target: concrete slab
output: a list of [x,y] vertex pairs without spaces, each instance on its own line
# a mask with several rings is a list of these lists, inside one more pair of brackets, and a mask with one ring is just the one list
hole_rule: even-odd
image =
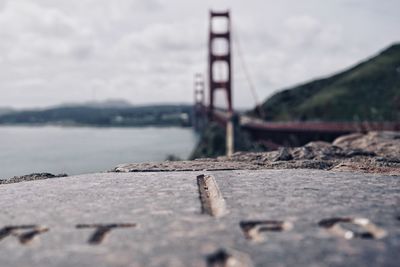
[[[314,170],[240,170],[236,171],[132,173],[103,173],[0,185],[0,206],[0,266],[223,266],[397,266],[400,261],[400,177]],[[226,206],[227,213],[219,218],[202,213],[197,180],[198,174],[213,175]],[[334,217],[367,218],[387,234],[376,239],[354,226],[342,223],[342,227],[356,234],[355,238],[349,240],[330,229],[318,225],[319,221]],[[25,229],[17,229],[24,224]]]

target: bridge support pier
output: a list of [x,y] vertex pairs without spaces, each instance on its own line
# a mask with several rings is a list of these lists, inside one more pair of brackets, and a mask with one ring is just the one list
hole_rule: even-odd
[[234,118],[232,114],[231,115],[230,113],[229,118],[226,124],[226,156],[230,158],[233,155],[234,151],[234,142],[235,144],[234,135],[235,127],[234,122]]

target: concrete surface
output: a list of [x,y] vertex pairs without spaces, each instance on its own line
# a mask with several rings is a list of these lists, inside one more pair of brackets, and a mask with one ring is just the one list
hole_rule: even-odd
[[[94,174],[0,185],[0,224],[0,266],[14,267],[29,266],[197,266],[399,266],[400,258],[400,176],[393,176],[313,170],[234,170],[233,171],[181,172],[112,173]],[[317,224],[321,221],[334,217],[366,217],[387,234],[380,239],[375,239],[361,232],[353,239],[348,240]],[[226,214],[219,218],[202,213],[197,178],[199,174],[213,175],[226,204]],[[343,224],[343,228],[359,232],[359,228]],[[258,228],[253,228],[255,221],[264,221]],[[20,225],[25,225],[25,229],[16,229]]]

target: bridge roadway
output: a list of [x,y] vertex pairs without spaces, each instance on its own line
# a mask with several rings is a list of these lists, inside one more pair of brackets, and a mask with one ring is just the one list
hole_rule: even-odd
[[[361,122],[357,123],[351,122],[320,122],[304,121],[282,122],[269,122],[265,121],[245,115],[239,115],[239,124],[241,128],[247,130],[256,140],[267,141],[271,144],[275,143],[277,145],[303,145],[308,142],[315,140],[332,141],[339,136],[351,133],[358,132],[364,133],[371,131],[400,131],[400,122]],[[224,126],[231,116],[228,113],[221,110],[214,110],[213,119],[222,126]]]

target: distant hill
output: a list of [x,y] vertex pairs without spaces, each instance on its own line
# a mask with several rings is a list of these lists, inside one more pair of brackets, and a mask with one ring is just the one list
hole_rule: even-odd
[[[385,50],[378,55],[361,63],[350,69],[327,78],[317,80],[281,91],[266,100],[261,106],[263,119],[274,121],[307,120],[340,121],[361,121],[365,120],[374,121],[396,121],[400,120],[400,44],[395,44]],[[255,110],[251,113],[256,114]]]
[[31,125],[46,124],[68,125],[107,126],[129,127],[142,126],[188,126],[191,124],[192,110],[192,105],[163,105],[116,107],[107,107],[103,105],[99,106],[71,105],[38,110],[30,110],[18,111],[8,114],[0,115],[0,124],[14,125],[19,124],[27,124]]
[[57,107],[83,107],[102,108],[124,108],[135,107],[131,103],[123,99],[107,99],[109,100],[99,101],[92,101],[81,103],[69,103],[63,104]]
[[0,107],[0,116],[3,115],[8,114],[13,112],[15,111],[11,108],[4,108]]

